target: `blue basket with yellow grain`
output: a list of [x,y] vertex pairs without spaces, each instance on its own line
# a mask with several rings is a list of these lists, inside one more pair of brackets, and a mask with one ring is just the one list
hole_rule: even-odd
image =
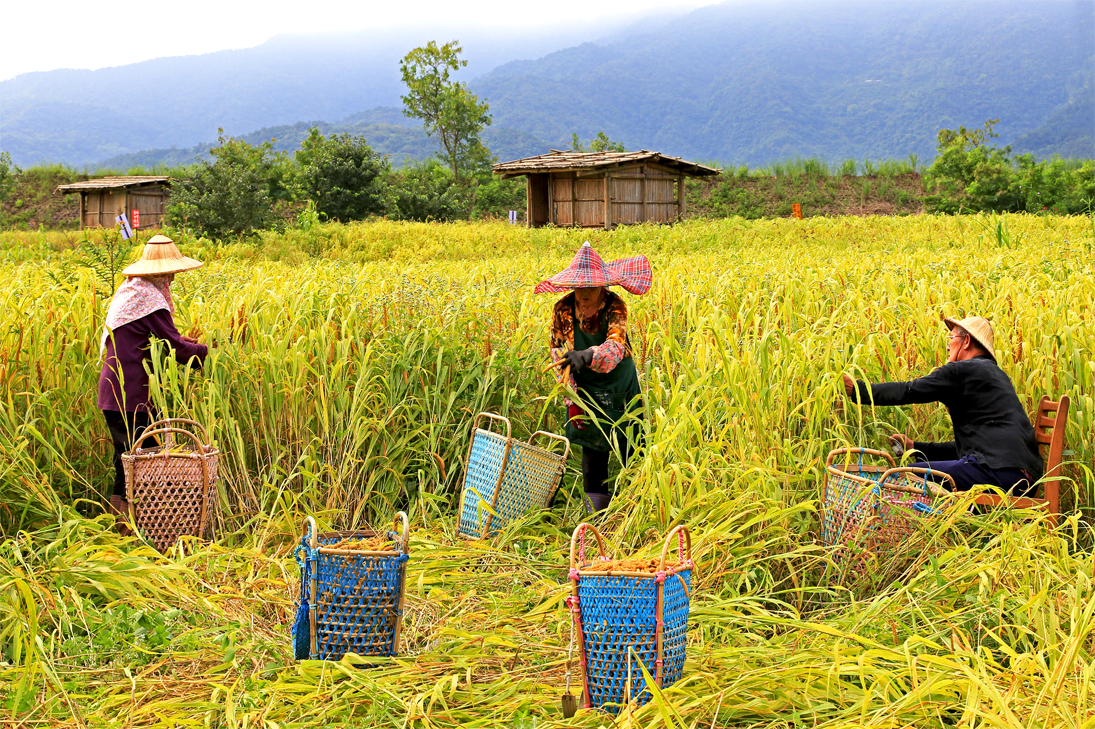
[[293,628],[294,653],[296,658],[339,660],[348,652],[363,656],[391,656],[398,655],[404,602],[409,533],[408,519],[404,512],[398,512],[394,525],[403,531],[376,532],[371,530],[337,531],[318,534],[314,519],[307,516],[305,533],[296,551],[297,561],[301,568],[300,602]]
[[[461,536],[475,539],[489,537],[502,530],[506,524],[531,509],[547,508],[561,481],[570,447],[569,440],[562,436],[538,430],[525,442],[513,438],[510,420],[499,415],[484,412],[478,414],[473,422],[472,437],[466,461],[465,478],[462,490],[458,529]],[[563,452],[559,454],[533,444],[537,438],[545,438],[563,443]],[[480,426],[484,418],[498,427],[504,427],[504,434]]]
[[[841,545],[860,556],[867,553],[880,554],[892,551],[905,542],[917,530],[918,522],[942,512],[935,502],[942,496],[955,490],[954,480],[947,474],[925,468],[897,467],[892,457],[885,452],[864,448],[840,448],[830,452],[826,460],[826,478],[822,496],[821,541],[827,545]],[[865,462],[865,458],[883,461],[885,465]],[[933,478],[943,478],[943,485],[936,483]]]
[[[681,678],[685,661],[690,597],[694,566],[691,556],[691,539],[688,529],[681,524],[667,534],[659,557],[610,560],[606,554],[604,538],[593,525],[582,523],[574,530],[571,542],[569,575],[573,593],[566,599],[572,615],[572,641],[578,644],[580,665],[584,678],[582,706],[617,713],[632,701],[641,706],[650,700],[651,693],[640,667],[645,667],[659,689],[668,687]],[[675,541],[677,548],[676,562],[668,559]],[[592,557],[586,549],[595,542],[596,548]],[[568,657],[567,673],[568,691],[571,665]]]

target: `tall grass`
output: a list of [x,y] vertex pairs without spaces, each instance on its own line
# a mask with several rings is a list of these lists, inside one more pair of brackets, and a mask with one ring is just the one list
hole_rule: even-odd
[[[673,523],[688,523],[696,535],[698,566],[685,679],[622,724],[637,726],[1095,726],[1091,535],[1095,333],[1090,322],[1095,286],[1090,221],[1084,218],[1004,216],[1011,247],[987,233],[1000,221],[967,217],[693,222],[673,228],[639,226],[612,231],[526,230],[499,224],[329,224],[226,247],[183,239],[184,252],[207,261],[206,268],[176,279],[179,328],[218,343],[200,375],[157,358],[152,395],[162,412],[207,422],[224,453],[216,543],[163,556],[114,534],[96,506],[109,483],[108,439],[94,405],[97,344],[105,303],[70,245],[54,235],[0,234],[0,403],[0,526],[0,706],[14,720],[77,726],[544,726],[556,721],[568,637],[564,606],[566,535],[582,517],[575,459],[554,510],[525,517],[490,544],[457,541],[453,517],[471,419],[482,408],[508,414],[521,434],[560,427],[560,393],[541,372],[551,298],[531,295],[535,282],[564,266],[584,238],[607,258],[646,253],[653,261],[656,285],[646,297],[628,297],[630,336],[645,390],[646,447],[622,472],[618,496],[602,523],[617,551],[646,551]],[[950,426],[940,405],[860,411],[846,405],[838,373],[849,370],[873,380],[910,378],[943,362],[941,314],[988,314],[996,324],[998,357],[1029,409],[1043,395],[1070,395],[1068,520],[1056,533],[1035,515],[956,516],[859,579],[814,540],[823,456],[843,442],[879,446],[892,431],[947,438]],[[366,670],[344,663],[292,663],[286,635],[297,583],[290,552],[306,513],[339,527],[386,521],[396,508],[409,508],[413,520],[405,656]],[[570,725],[599,726],[606,718],[582,712]]]

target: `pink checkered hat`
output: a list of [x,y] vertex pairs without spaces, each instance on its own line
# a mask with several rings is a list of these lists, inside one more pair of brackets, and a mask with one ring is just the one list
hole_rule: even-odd
[[561,292],[572,289],[586,287],[620,285],[628,292],[638,295],[646,293],[652,285],[652,273],[649,261],[644,255],[617,260],[606,263],[592,248],[589,243],[585,242],[573,259],[569,267],[537,285],[533,293]]

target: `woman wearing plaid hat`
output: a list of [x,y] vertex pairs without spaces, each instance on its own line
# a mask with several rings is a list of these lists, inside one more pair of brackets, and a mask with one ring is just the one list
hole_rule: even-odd
[[571,389],[579,395],[580,404],[564,398],[567,409],[566,435],[572,443],[582,446],[583,488],[594,512],[608,507],[610,499],[607,482],[609,455],[614,449],[625,464],[635,446],[637,423],[624,417],[641,409],[642,403],[640,386],[627,332],[627,307],[622,298],[607,287],[617,285],[634,294],[641,295],[649,290],[652,280],[650,265],[645,256],[617,260],[606,264],[587,241],[575,256],[570,266],[536,287],[535,293],[569,291],[555,304],[550,333],[551,360],[559,365],[558,380],[566,378]]

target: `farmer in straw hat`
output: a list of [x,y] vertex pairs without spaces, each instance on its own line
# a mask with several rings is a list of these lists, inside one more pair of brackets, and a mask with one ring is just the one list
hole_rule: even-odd
[[943,318],[949,330],[947,363],[924,377],[907,382],[868,384],[843,375],[846,393],[864,403],[879,405],[900,405],[938,401],[946,405],[952,420],[955,440],[943,443],[915,442],[904,433],[890,438],[899,449],[919,451],[924,457],[923,462],[911,464],[952,475],[958,490],[966,491],[976,484],[988,484],[1018,495],[1026,495],[1042,475],[1043,467],[1033,429],[1010,380],[997,364],[993,347],[993,329],[986,319],[974,316],[959,320]]
[[571,442],[583,447],[582,467],[584,491],[594,512],[606,508],[610,500],[607,481],[610,451],[616,450],[625,465],[634,447],[636,423],[624,423],[624,415],[641,409],[641,392],[627,331],[627,307],[623,299],[607,287],[617,285],[634,294],[641,295],[648,291],[653,281],[650,266],[645,256],[617,260],[606,264],[586,241],[566,269],[537,285],[535,292],[569,292],[555,304],[550,332],[551,360],[558,365],[557,377],[561,382],[565,376],[571,389],[578,394],[585,408],[565,397],[567,412],[566,434]]
[[149,401],[148,376],[143,363],[150,358],[150,341],[153,336],[169,343],[178,362],[200,367],[207,354],[207,347],[194,339],[180,335],[175,326],[171,284],[176,273],[199,268],[203,263],[183,256],[172,240],[164,235],[156,235],[147,242],[139,260],[122,271],[126,278],[113,297],[106,319],[100,347],[102,366],[99,380],[97,405],[102,410],[113,442],[115,478],[110,504],[112,511],[119,516],[129,514],[121,455],[129,450],[142,431],[153,421],[153,410]]

